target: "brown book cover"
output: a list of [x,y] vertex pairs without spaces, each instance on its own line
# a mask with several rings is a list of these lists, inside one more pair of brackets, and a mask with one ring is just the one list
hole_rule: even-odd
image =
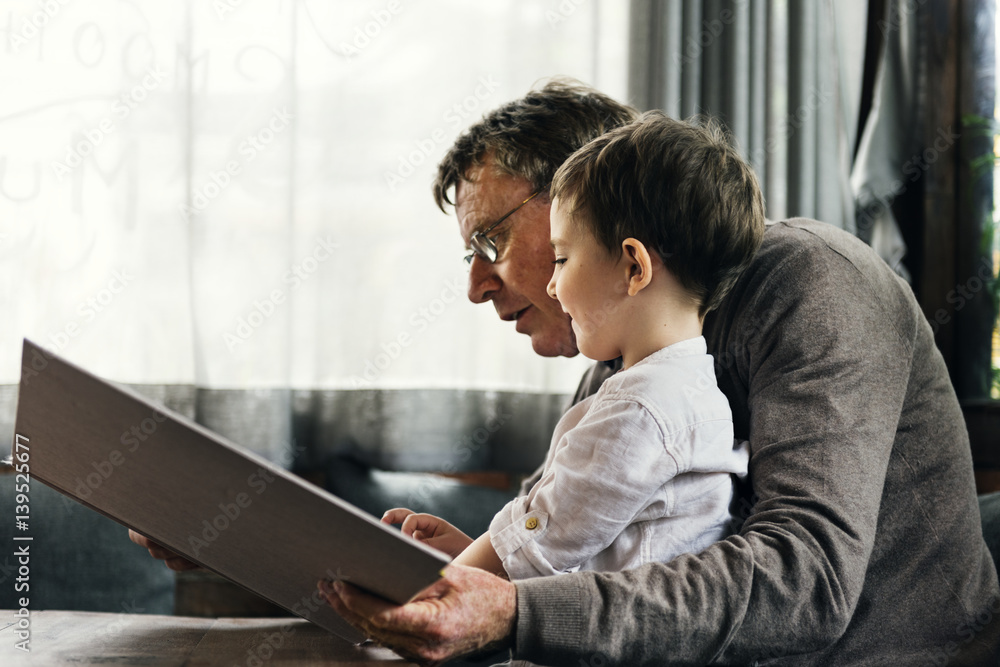
[[31,477],[325,629],[357,643],[365,638],[315,595],[318,579],[342,579],[393,602],[403,603],[437,579],[449,558],[401,534],[354,506],[129,389],[100,379],[25,339],[13,448],[14,463],[27,462]]

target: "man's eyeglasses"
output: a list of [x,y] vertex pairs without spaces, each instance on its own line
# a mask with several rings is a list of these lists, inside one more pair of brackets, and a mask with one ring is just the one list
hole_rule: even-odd
[[465,260],[470,265],[475,254],[482,259],[491,264],[496,262],[498,255],[498,250],[494,240],[486,235],[539,194],[541,194],[541,189],[533,193],[518,205],[482,232],[478,231],[471,236],[470,243],[473,252],[466,255]]

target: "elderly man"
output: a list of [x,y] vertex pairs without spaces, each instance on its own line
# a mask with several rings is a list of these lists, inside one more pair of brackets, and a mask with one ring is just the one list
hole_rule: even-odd
[[[752,492],[740,532],[702,552],[620,573],[587,572],[512,582],[472,569],[450,565],[444,578],[408,605],[394,607],[345,584],[320,586],[333,608],[369,635],[405,655],[431,663],[485,648],[511,647],[515,658],[551,665],[653,664],[888,665],[995,664],[1000,632],[1000,595],[995,568],[982,538],[968,442],[961,412],[931,331],[910,290],[860,241],[827,225],[800,219],[770,224],[756,260],[718,310],[706,318],[704,332],[716,360],[720,386],[731,402],[737,437],[750,439]],[[556,81],[498,109],[460,136],[441,164],[434,192],[443,209],[452,188],[460,232],[471,251],[468,296],[475,303],[492,302],[500,317],[531,338],[534,350],[545,357],[578,353],[568,318],[545,290],[552,270],[547,185],[568,154],[608,129],[632,120],[635,111],[581,85]],[[583,378],[576,401],[593,393],[617,366],[599,363]]]
[[[1000,636],[1000,591],[994,566],[982,537],[968,441],[960,409],[929,326],[910,291],[869,248],[846,233],[813,221],[798,219],[771,223],[756,259],[719,308],[705,319],[704,334],[716,359],[719,386],[731,402],[737,438],[750,440],[752,493],[744,503],[745,522],[737,534],[702,551],[625,572],[585,572],[511,582],[480,570],[449,565],[444,577],[409,604],[395,607],[346,584],[320,585],[331,606],[371,637],[420,662],[433,663],[485,649],[511,647],[514,658],[549,665],[767,664],[772,665],[995,665]],[[545,291],[552,270],[547,185],[560,163],[587,141],[634,118],[636,111],[584,86],[556,81],[494,111],[461,136],[441,164],[434,194],[443,209],[452,190],[460,231],[471,252],[468,297],[475,303],[493,302],[499,316],[531,339],[535,352],[544,356],[577,354],[569,319]],[[581,382],[576,401],[594,393],[617,364],[596,364]],[[193,565],[133,534],[134,539],[177,570]]]

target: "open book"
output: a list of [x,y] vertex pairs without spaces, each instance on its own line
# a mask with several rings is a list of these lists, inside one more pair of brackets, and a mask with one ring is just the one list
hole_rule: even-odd
[[403,603],[437,579],[448,557],[400,534],[354,506],[247,451],[178,414],[139,396],[129,388],[106,382],[25,340],[12,455],[21,472],[26,462],[31,477],[296,614],[353,642],[365,639],[315,594],[319,579],[341,579],[391,601]]

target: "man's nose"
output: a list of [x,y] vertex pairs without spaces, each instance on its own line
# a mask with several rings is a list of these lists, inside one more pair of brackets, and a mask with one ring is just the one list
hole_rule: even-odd
[[493,297],[502,287],[502,281],[496,271],[495,265],[486,261],[474,253],[469,270],[467,296],[472,303],[484,303],[490,301]]

